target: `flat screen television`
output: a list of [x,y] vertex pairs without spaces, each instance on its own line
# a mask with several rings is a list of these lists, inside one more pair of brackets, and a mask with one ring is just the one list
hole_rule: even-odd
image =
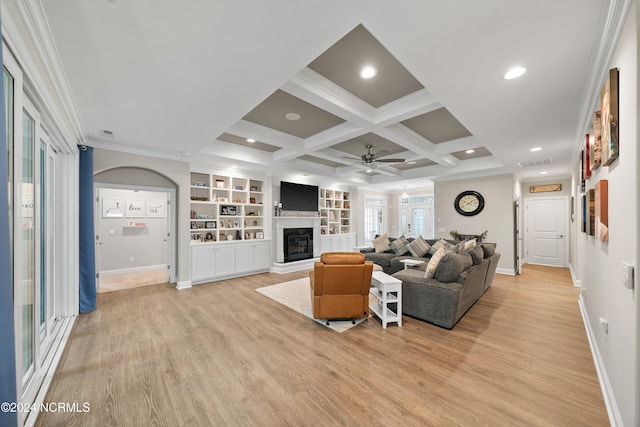
[[282,204],[282,209],[289,211],[318,211],[319,207],[319,191],[318,186],[308,185],[281,181],[280,186],[280,201]]

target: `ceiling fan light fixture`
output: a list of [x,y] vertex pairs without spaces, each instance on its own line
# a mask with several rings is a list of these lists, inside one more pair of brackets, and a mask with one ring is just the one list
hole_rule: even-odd
[[291,112],[285,114],[285,118],[288,120],[292,121],[296,121],[300,119],[301,117],[301,115],[297,113]]
[[257,141],[253,138],[248,138],[247,137],[246,142],[250,143],[254,143]]
[[473,149],[469,149],[464,152],[467,154],[471,154],[475,152],[475,150]]
[[377,70],[372,66],[370,65],[366,65],[361,69],[360,73],[360,77],[364,79],[369,79],[373,77],[377,74]]
[[504,80],[509,80],[517,78],[523,75],[527,70],[523,67],[517,66],[518,67],[514,67],[507,71],[507,72],[504,76]]

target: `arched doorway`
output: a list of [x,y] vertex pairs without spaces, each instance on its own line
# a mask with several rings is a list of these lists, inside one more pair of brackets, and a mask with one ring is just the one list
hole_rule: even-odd
[[96,267],[98,292],[105,292],[162,283],[175,282],[175,224],[177,216],[175,210],[176,184],[157,172],[140,168],[121,167],[108,170],[94,175],[96,247]]

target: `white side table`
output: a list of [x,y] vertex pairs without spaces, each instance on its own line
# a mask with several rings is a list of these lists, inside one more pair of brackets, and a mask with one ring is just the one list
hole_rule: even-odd
[[[381,271],[374,271],[372,274],[372,286],[369,293],[377,299],[377,303],[371,303],[369,307],[372,312],[381,319],[382,327],[386,329],[388,322],[396,322],[399,328],[402,326],[402,281],[391,276]],[[391,303],[397,303],[396,312],[392,311],[387,305]]]
[[412,268],[425,263],[425,261],[406,258],[408,259],[403,259],[399,261],[404,264],[404,269],[407,269]]

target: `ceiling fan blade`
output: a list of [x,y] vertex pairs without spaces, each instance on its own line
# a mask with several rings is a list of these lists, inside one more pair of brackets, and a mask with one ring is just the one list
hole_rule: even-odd
[[389,159],[378,159],[374,160],[377,162],[386,163],[400,163],[405,161],[405,159],[393,158]]

